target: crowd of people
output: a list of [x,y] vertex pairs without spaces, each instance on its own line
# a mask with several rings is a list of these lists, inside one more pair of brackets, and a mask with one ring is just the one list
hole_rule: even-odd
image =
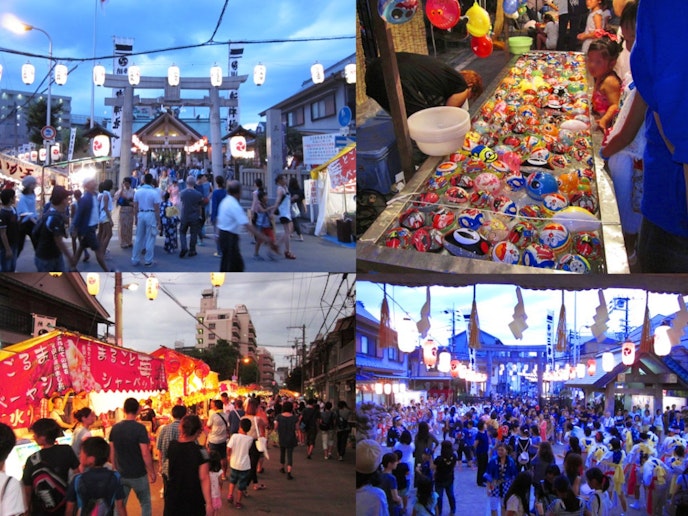
[[[279,447],[280,472],[290,481],[295,481],[293,451],[299,445],[306,447],[307,459],[311,459],[317,433],[321,433],[323,458],[343,460],[349,433],[351,413],[343,400],[333,407],[331,402],[321,403],[309,398],[306,402],[279,396],[267,399],[255,396],[231,398],[224,392],[219,398],[211,401],[207,414],[204,404],[184,406],[180,398],[167,414],[156,414],[151,400],[126,399],[122,408],[117,410],[114,425],[107,425],[108,418],[103,419],[103,431],[94,433],[93,428],[99,419],[91,408],[85,405],[74,411],[71,421],[67,422],[60,398],[55,398],[50,416],[37,420],[29,427],[40,450],[28,457],[20,480],[4,474],[4,464],[16,443],[15,433],[8,425],[0,424],[0,507],[0,514],[7,516],[30,514],[111,514],[114,508],[119,515],[125,516],[128,497],[134,490],[142,515],[152,515],[151,485],[161,476],[165,515],[217,515],[225,505],[239,510],[245,505],[249,490],[260,491],[267,487],[262,481],[264,459],[269,458],[270,448]],[[71,430],[71,444],[56,443],[65,430]]]
[[[92,177],[85,178],[80,189],[70,190],[54,184],[43,207],[36,197],[37,179],[32,176],[24,177],[20,193],[8,181],[0,193],[0,272],[14,272],[28,236],[34,251],[34,264],[39,272],[76,271],[81,259],[87,262],[93,255],[104,272],[111,269],[107,262],[116,220],[119,245],[122,249],[131,249],[131,265],[151,267],[154,263],[156,237],[164,237],[163,251],[184,260],[198,255],[197,248],[209,240],[215,248],[214,256],[220,258],[219,270],[229,272],[243,271],[244,263],[239,248],[239,234],[248,231],[257,243],[253,259],[264,260],[258,251],[263,243],[269,249],[268,258],[275,261],[283,254],[286,259],[296,259],[290,248],[292,238],[304,241],[298,219],[305,216],[304,192],[297,178],[287,179],[282,173],[276,178],[277,198],[274,203],[268,203],[262,180],[257,179],[252,195],[251,218],[241,204],[241,184],[198,168],[176,171],[172,168],[153,166],[124,178],[117,191],[109,178],[99,183]],[[280,224],[283,230],[277,241],[274,228]],[[71,250],[67,242],[71,237]]]
[[618,407],[615,414],[605,411],[603,403],[575,401],[569,406],[545,403],[542,407],[532,398],[495,397],[477,404],[447,403],[440,398],[423,399],[405,406],[386,407],[370,439],[359,442],[357,449],[357,515],[442,515],[445,494],[450,514],[463,514],[456,511],[462,500],[456,497],[455,474],[463,467],[475,472],[474,485],[484,489],[492,516],[557,515],[609,516],[611,509],[622,515],[631,507],[652,516],[663,516],[665,508],[671,514],[688,514],[688,463],[686,459],[687,438],[685,420],[687,407],[667,406],[665,410],[634,406],[629,411]]

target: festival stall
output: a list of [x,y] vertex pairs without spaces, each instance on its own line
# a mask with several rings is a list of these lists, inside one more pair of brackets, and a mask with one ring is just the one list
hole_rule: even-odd
[[211,371],[208,365],[202,361],[163,346],[152,352],[151,356],[162,360],[164,364],[168,387],[167,395],[172,403],[180,398],[186,406],[206,401],[217,395],[219,390],[218,374]]
[[37,191],[37,197],[48,200],[53,184],[57,184],[67,186],[67,177],[66,173],[55,168],[41,166],[28,160],[28,156],[15,157],[0,153],[0,187],[6,183],[20,184],[23,178],[30,175],[37,179],[39,188]]
[[355,202],[354,197],[356,189],[356,145],[349,145],[327,162],[311,171],[311,177],[319,178],[318,185],[319,192],[318,201],[321,208],[318,214],[315,231],[316,235],[330,234],[336,235],[341,242],[351,242],[352,228],[352,218],[355,211]]

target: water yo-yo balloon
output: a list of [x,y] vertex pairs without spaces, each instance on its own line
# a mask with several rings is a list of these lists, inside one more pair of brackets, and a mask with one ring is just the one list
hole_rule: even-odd
[[471,36],[478,37],[483,37],[490,31],[491,25],[489,15],[486,10],[481,7],[476,1],[465,13],[468,19],[467,30]]
[[378,5],[378,12],[382,19],[391,24],[402,24],[410,21],[417,11],[419,2],[418,0],[379,0]]
[[487,57],[492,54],[493,48],[493,44],[491,38],[487,35],[481,37],[472,37],[470,43],[471,48],[475,55],[479,57],[483,58]]
[[426,6],[426,14],[430,22],[436,27],[443,30],[447,30],[455,26],[458,22],[460,18],[461,12],[460,6],[457,0],[428,0]]

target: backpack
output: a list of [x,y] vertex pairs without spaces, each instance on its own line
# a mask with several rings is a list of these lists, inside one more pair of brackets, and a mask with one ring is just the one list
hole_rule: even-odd
[[[332,427],[332,418],[333,414],[330,410],[330,412],[326,414],[324,411],[321,417],[321,422],[319,425],[320,430],[325,431],[329,431]],[[327,416],[326,418],[323,416]]]
[[41,217],[37,223],[35,224],[31,230],[30,237],[33,247],[37,247],[40,240],[42,230],[45,227],[48,216],[48,211],[41,216]]
[[348,430],[349,428],[349,424],[347,419],[343,417],[342,417],[340,413],[337,414],[338,422],[338,427],[337,425],[338,430]]
[[67,482],[54,471],[53,467],[42,460],[40,450],[32,455],[28,459],[31,464],[37,466],[32,470],[31,477],[31,483],[35,500],[37,500],[37,505],[42,512],[51,513],[63,512],[66,504],[66,500]]
[[[114,490],[110,499],[100,498],[89,498],[87,482],[83,482],[83,474],[78,474],[74,480],[74,487],[77,498],[77,505],[78,509],[77,516],[112,516],[114,513],[114,508],[116,496],[116,490]],[[120,477],[119,472],[111,471],[113,477],[119,482]],[[112,483],[112,479],[108,483]]]
[[518,465],[527,465],[530,461],[529,449],[530,447],[530,439],[524,440],[519,438],[518,441],[519,454],[518,457]]

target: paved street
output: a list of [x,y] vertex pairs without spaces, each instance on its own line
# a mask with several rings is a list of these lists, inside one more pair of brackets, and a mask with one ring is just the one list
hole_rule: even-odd
[[[226,500],[228,484],[223,482],[223,506],[220,512],[220,516],[232,514],[273,514],[281,516],[296,516],[329,514],[344,515],[352,514],[352,506],[355,495],[354,472],[355,450],[348,449],[344,461],[330,460],[322,460],[320,434],[318,434],[312,460],[306,460],[306,447],[300,446],[294,450],[293,480],[287,480],[286,475],[280,473],[279,448],[269,448],[270,460],[265,461],[265,473],[259,476],[259,480],[266,485],[266,490],[256,491],[250,488],[249,497],[242,499],[243,508],[239,510],[229,506]],[[160,493],[162,483],[160,479],[151,487],[151,494],[153,502],[153,516],[163,515],[164,503]],[[133,491],[126,508],[129,516],[139,516],[141,512]]]
[[[247,272],[349,272],[355,269],[355,244],[343,244],[331,237],[319,237],[304,234],[304,242],[293,239],[291,243],[291,252],[296,255],[297,260],[288,260],[282,255],[275,262],[267,259],[267,248],[262,247],[260,252],[266,261],[257,261],[253,259],[252,235],[245,233],[240,238],[240,245]],[[120,247],[116,226],[114,235],[108,247],[109,252],[105,260],[111,269],[123,272],[134,271],[159,272],[185,272],[218,271],[221,258],[213,256],[216,251],[214,239],[210,238],[204,239],[203,245],[197,247],[198,256],[180,259],[177,252],[169,255],[163,250],[164,237],[157,237],[154,263],[153,267],[144,267],[143,262],[138,266],[131,266],[131,249],[124,249]],[[36,272],[33,260],[33,248],[27,238],[24,251],[18,260],[17,272]],[[91,251],[91,257],[88,263],[81,262],[78,267],[80,272],[98,272],[102,271]],[[212,227],[206,225],[207,234],[212,236]],[[71,241],[66,242],[71,251]],[[278,237],[282,234],[281,230],[277,232]]]

